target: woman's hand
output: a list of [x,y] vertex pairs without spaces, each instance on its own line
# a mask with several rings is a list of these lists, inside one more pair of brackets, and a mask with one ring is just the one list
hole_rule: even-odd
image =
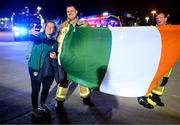
[[37,30],[37,29],[36,27],[35,29],[36,25],[35,23],[32,29],[30,29],[29,34],[31,34],[35,36],[38,36],[39,32],[35,30]]
[[56,59],[57,57],[56,53],[54,52],[50,52],[50,58],[52,59]]

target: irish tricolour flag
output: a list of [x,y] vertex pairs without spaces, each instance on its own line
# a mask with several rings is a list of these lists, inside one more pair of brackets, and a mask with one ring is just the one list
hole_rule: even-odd
[[169,71],[180,57],[180,26],[168,26],[156,27],[152,26],[142,27],[127,27],[105,28],[79,27],[75,27],[69,26],[67,30],[68,30],[63,40],[60,57],[61,63],[68,75],[68,79],[74,82],[87,87],[98,90],[105,93],[121,96],[131,97],[135,97],[142,96],[149,92],[156,86],[158,79],[162,77],[165,73]]

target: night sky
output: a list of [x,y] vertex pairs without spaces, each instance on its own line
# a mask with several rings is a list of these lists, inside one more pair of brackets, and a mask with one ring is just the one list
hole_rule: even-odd
[[151,10],[155,9],[155,10],[166,13],[166,14],[170,14],[170,18],[172,23],[176,24],[180,24],[180,5],[178,1],[179,0],[0,0],[0,17],[9,17],[11,16],[13,12],[17,12],[21,10],[24,6],[28,6],[29,7],[31,12],[35,11],[36,6],[40,5],[43,8],[42,15],[47,18],[54,18],[58,17],[62,18],[66,18],[65,8],[67,4],[72,3],[76,5],[79,11],[79,13],[81,13],[85,16],[96,14],[100,14],[104,11],[107,11],[111,13],[116,15],[120,15],[123,12],[138,12],[138,15],[142,17],[148,16],[152,16],[152,14],[150,14]]

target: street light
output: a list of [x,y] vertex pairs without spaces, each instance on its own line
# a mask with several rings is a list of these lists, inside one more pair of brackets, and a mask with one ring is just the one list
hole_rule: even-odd
[[42,8],[39,6],[37,6],[37,10],[40,11]]
[[152,10],[151,13],[153,15],[152,22],[152,26],[154,23],[154,17],[156,13],[156,10]]
[[147,17],[145,17],[146,22],[148,25],[149,19],[148,15]]
[[103,12],[102,16],[103,15],[104,16],[108,16],[110,14],[107,12]]

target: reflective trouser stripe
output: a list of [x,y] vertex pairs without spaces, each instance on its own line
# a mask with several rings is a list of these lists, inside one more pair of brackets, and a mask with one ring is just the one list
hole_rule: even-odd
[[55,99],[59,101],[64,101],[66,97],[68,90],[68,88],[64,88],[59,85],[58,86]]
[[80,86],[80,95],[82,98],[86,98],[90,96],[90,92],[89,88],[82,86]]
[[161,96],[162,95],[164,91],[164,87],[158,86],[156,87],[154,87],[156,88],[152,90],[153,93],[158,95]]
[[161,86],[163,80],[163,76],[158,82],[158,83],[152,91],[154,93],[158,95],[162,95],[164,90],[164,88],[165,87]]
[[169,77],[172,71],[172,67],[170,70],[171,71],[169,71],[162,77]]
[[161,86],[161,85],[163,81],[163,77],[167,77],[167,79],[170,75],[172,71],[172,67],[169,72],[168,72],[159,80],[157,85],[156,86],[152,91],[154,93],[161,96],[163,94],[164,90],[164,86]]
[[164,91],[164,87],[162,86],[161,85],[163,78],[161,78],[156,86],[152,91],[154,93],[161,96],[162,95]]

